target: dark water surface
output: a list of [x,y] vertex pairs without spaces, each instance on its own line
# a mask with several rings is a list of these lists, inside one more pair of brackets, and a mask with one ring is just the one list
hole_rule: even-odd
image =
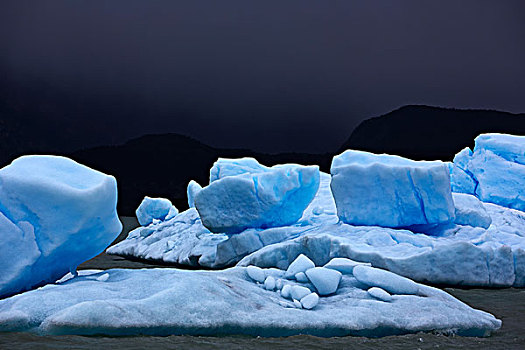
[[[42,336],[25,333],[0,333],[0,349],[128,349],[224,349],[228,350],[247,349],[368,349],[525,349],[525,289],[469,289],[447,288],[445,290],[464,302],[475,308],[490,312],[503,321],[502,329],[485,338],[474,338],[423,333],[399,336],[393,336],[374,339],[358,337],[322,338],[310,336],[297,336],[280,338],[224,337],[171,336],[167,337],[142,336],[128,337]],[[157,267],[159,266],[128,260],[118,257],[102,254],[97,257],[81,265],[80,269],[135,268]],[[125,229],[118,239],[124,239],[129,230],[137,226],[135,218],[121,217]]]

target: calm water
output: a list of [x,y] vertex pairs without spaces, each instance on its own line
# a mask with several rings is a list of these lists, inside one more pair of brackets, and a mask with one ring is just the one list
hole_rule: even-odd
[[[395,336],[373,339],[358,337],[322,338],[307,336],[298,336],[283,338],[217,337],[172,336],[168,337],[137,336],[133,337],[95,337],[73,336],[40,336],[24,333],[14,333],[0,334],[0,349],[92,349],[96,348],[119,349],[141,349],[145,348],[164,349],[225,349],[229,350],[244,349],[338,349],[458,349],[462,348],[493,349],[525,349],[525,289],[467,289],[447,288],[446,291],[473,307],[490,312],[503,321],[503,327],[488,338],[472,338],[421,333],[411,335]],[[116,267],[133,268],[156,267],[156,265],[146,264],[103,254],[83,264],[80,269],[104,269]],[[138,225],[134,218],[123,217],[122,220],[125,228],[118,240],[125,238],[128,230]]]

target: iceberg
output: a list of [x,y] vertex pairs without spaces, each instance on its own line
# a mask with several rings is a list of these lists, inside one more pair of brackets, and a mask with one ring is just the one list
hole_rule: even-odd
[[[475,140],[474,152],[467,148],[458,153],[454,159],[454,164],[451,170],[452,191],[474,194],[484,202],[488,202],[523,211],[525,210],[525,136],[518,136],[502,134],[481,134]],[[467,175],[471,180],[466,180]],[[465,183],[473,183],[473,186]]]
[[481,201],[472,195],[461,193],[453,193],[453,197],[455,209],[455,218],[454,222],[459,225],[467,225],[475,227],[489,228],[492,220]]
[[[320,297],[310,291],[307,284],[290,281],[283,288],[307,292],[294,301],[283,297],[278,290],[268,290],[250,278],[246,268],[235,267],[222,271],[192,271],[167,268],[134,270],[114,269],[73,277],[58,284],[50,285],[5,299],[0,300],[0,332],[25,331],[51,335],[71,334],[88,335],[218,335],[241,334],[254,336],[275,337],[305,334],[324,337],[353,335],[364,336],[377,336],[434,331],[469,336],[486,336],[501,327],[501,321],[490,314],[470,307],[444,292],[434,288],[417,284],[418,293],[409,295],[392,293],[390,301],[384,302],[373,295],[381,296],[349,275],[343,275],[336,294],[326,297]],[[276,279],[284,274],[285,270],[263,269],[265,275]],[[373,285],[384,285],[380,279]]]
[[0,170],[0,229],[2,233],[0,244],[0,297],[8,296],[55,281],[70,271],[76,271],[77,266],[101,253],[121,232],[122,226],[116,213],[117,187],[115,178],[89,168],[64,157],[39,155],[21,157]]
[[[203,225],[213,232],[234,234],[250,228],[265,228],[291,225],[297,222],[302,216],[304,211],[314,197],[319,187],[320,176],[318,166],[304,166],[289,164],[276,166],[269,168],[260,165],[253,159],[245,158],[225,163],[229,166],[221,166],[226,160],[220,159],[213,167],[210,174],[210,184],[198,191],[194,198],[195,204]],[[257,164],[258,168],[254,169]]]
[[146,226],[150,224],[155,220],[162,221],[169,219],[177,215],[178,211],[176,207],[172,205],[171,201],[167,199],[163,198],[153,198],[146,196],[143,200],[139,206],[136,211],[136,216],[141,226]]
[[428,225],[448,223],[454,220],[454,205],[451,193],[450,178],[448,168],[442,161],[415,161],[392,155],[378,155],[362,151],[348,150],[333,158],[331,169],[332,180],[331,187],[336,204],[339,218],[346,224],[389,227],[409,227],[415,225]]

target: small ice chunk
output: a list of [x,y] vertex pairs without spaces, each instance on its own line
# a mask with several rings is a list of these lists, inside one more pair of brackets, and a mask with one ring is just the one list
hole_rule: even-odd
[[249,277],[253,280],[260,283],[264,283],[266,278],[265,273],[262,269],[256,266],[249,266],[245,269]]
[[301,302],[299,300],[295,299],[294,298],[293,302],[296,308],[302,308]]
[[97,277],[96,280],[102,282],[104,282],[108,280],[109,276],[109,275],[110,274],[106,273],[102,275]]
[[283,286],[281,290],[281,297],[289,299],[291,296],[291,285],[287,284]]
[[300,300],[305,296],[311,293],[311,290],[307,288],[302,286],[295,285],[291,287],[291,297],[294,299]]
[[337,289],[342,276],[340,272],[335,270],[322,267],[317,267],[306,270],[306,275],[315,287],[319,294],[320,295],[327,295],[335,293]]
[[308,279],[305,273],[304,272],[300,272],[296,274],[295,275],[295,279],[299,282],[303,283],[307,283],[308,281]]
[[196,181],[192,180],[188,183],[187,190],[187,197],[189,209],[195,207],[194,199],[196,195],[202,188]]
[[265,279],[264,284],[264,288],[267,290],[273,291],[274,290],[276,286],[276,282],[274,277],[270,276],[269,276]]
[[311,293],[301,299],[300,301],[302,308],[307,309],[312,309],[318,304],[319,300],[319,296],[315,293]]
[[419,289],[417,283],[411,280],[388,271],[368,266],[359,265],[354,267],[353,276],[360,282],[366,285],[379,287],[393,294],[406,294],[413,295],[418,294]]
[[352,274],[354,267],[358,265],[362,265],[371,266],[371,264],[369,263],[359,262],[346,258],[332,258],[328,263],[323,266],[326,268],[336,270],[342,273],[343,274]]
[[275,284],[276,289],[281,290],[283,287],[283,283],[282,279],[277,279],[276,282],[276,286]]
[[461,193],[453,193],[453,197],[455,208],[455,223],[461,225],[468,225],[474,227],[488,228],[491,224],[492,220],[481,201],[476,197],[472,195]]
[[154,222],[155,219],[162,221],[171,213],[178,214],[178,211],[172,204],[168,199],[162,198],[153,198],[146,196],[143,200],[139,206],[136,211],[136,215],[139,222],[141,226],[146,226]]
[[295,277],[296,274],[300,272],[304,272],[309,269],[315,267],[315,265],[309,258],[302,254],[301,254],[291,263],[286,271],[285,277],[288,278]]
[[380,300],[387,302],[388,302],[392,301],[392,297],[389,293],[382,289],[378,287],[373,287],[369,289],[368,288],[368,293],[373,297]]

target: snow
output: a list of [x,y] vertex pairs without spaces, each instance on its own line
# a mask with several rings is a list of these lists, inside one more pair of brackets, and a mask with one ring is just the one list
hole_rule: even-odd
[[78,265],[102,252],[118,235],[122,228],[116,212],[117,194],[117,187],[115,178],[89,168],[64,157],[39,155],[21,157],[0,170],[0,230],[3,236],[0,245],[0,298],[55,281],[70,271],[75,271]]
[[492,221],[482,202],[472,195],[461,193],[453,193],[453,197],[455,209],[455,223],[459,225],[467,225],[475,227],[489,228]]
[[291,263],[286,271],[285,276],[287,278],[295,277],[297,273],[303,272],[303,274],[307,270],[311,268],[315,267],[315,265],[308,257],[303,254],[299,254],[295,260]]
[[319,295],[323,296],[335,293],[337,289],[342,276],[340,272],[335,270],[322,267],[316,267],[307,270],[306,275],[316,289]]
[[392,227],[408,227],[414,225],[439,224],[454,221],[454,211],[448,167],[442,161],[414,161],[397,156],[383,154],[379,155],[361,151],[348,150],[333,158],[331,169],[332,180],[331,187],[337,207],[337,212],[340,219],[347,224]]
[[194,199],[196,195],[202,188],[196,181],[192,180],[188,183],[187,190],[187,196],[188,204],[189,208],[194,208],[195,206]]
[[501,326],[501,322],[486,312],[475,310],[444,292],[434,288],[418,285],[421,295],[392,295],[392,302],[379,302],[367,292],[368,288],[360,286],[352,276],[344,275],[337,293],[333,296],[317,298],[310,292],[302,297],[297,308],[293,308],[293,302],[282,297],[279,292],[266,290],[248,277],[245,268],[237,267],[222,271],[192,271],[167,268],[134,270],[113,269],[90,275],[75,277],[60,284],[50,285],[5,299],[0,300],[0,332],[13,331],[31,331],[39,334],[158,335],[215,335],[242,334],[256,336],[285,336],[304,334],[326,337],[351,335],[368,336],[379,336],[427,331],[436,331],[471,336],[486,336]]
[[[248,228],[264,228],[284,226],[295,224],[302,217],[303,212],[313,199],[319,187],[320,176],[318,166],[303,166],[289,164],[270,168],[262,167],[258,173],[252,173],[244,172],[243,164],[247,162],[251,169],[254,159],[240,159],[235,162],[241,165],[238,169],[232,166],[222,169],[216,163],[211,171],[210,180],[215,179],[195,195],[195,205],[204,226],[213,232],[226,233],[238,233]],[[230,175],[231,168],[236,169],[234,175]],[[223,172],[227,172],[228,176],[220,177]]]
[[136,211],[136,215],[139,222],[141,226],[147,226],[155,220],[163,221],[175,217],[178,213],[177,209],[168,199],[162,198],[153,198],[146,196],[142,201]]
[[[473,153],[467,148],[458,153],[454,159],[454,165],[452,169],[452,187],[453,191],[475,194],[481,201],[493,203],[519,210],[525,210],[525,136],[519,136],[500,134],[481,134],[475,140],[475,145]],[[466,174],[474,185],[474,190],[464,183]]]

